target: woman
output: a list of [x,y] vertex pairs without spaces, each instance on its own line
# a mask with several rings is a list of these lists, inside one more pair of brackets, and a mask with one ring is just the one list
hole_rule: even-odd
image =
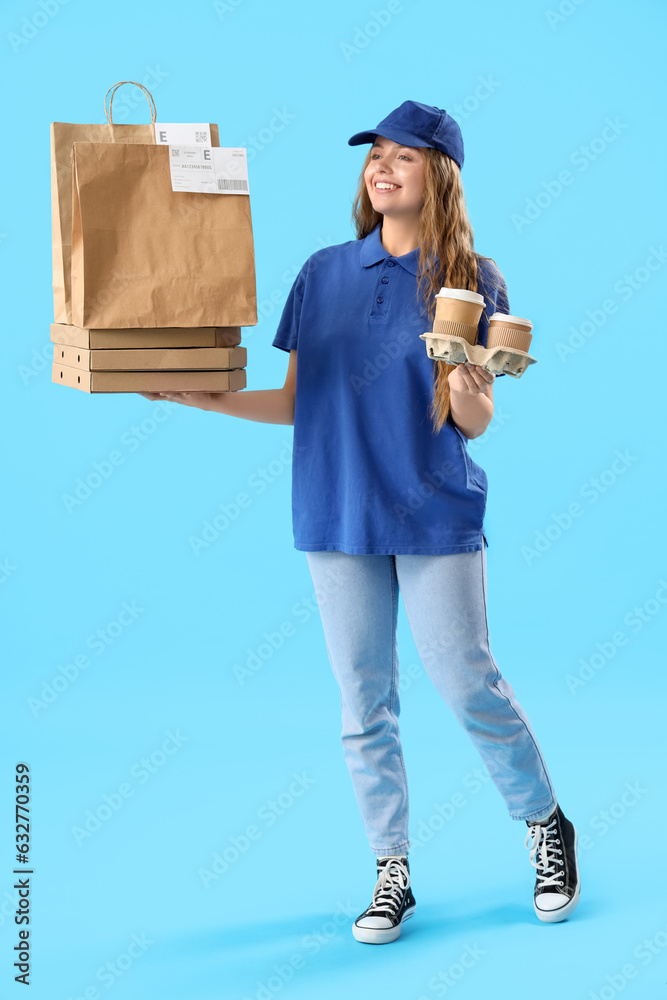
[[[490,650],[486,610],[486,539],[483,530],[488,478],[467,452],[467,440],[483,434],[493,416],[493,374],[474,364],[451,366],[429,358],[420,334],[432,328],[435,293],[443,286],[465,288],[484,294],[485,308],[478,329],[478,343],[485,346],[490,314],[510,311],[505,283],[493,260],[476,254],[461,181],[463,144],[459,126],[444,110],[407,100],[371,130],[353,135],[348,144],[370,143],[352,210],[358,238],[316,251],[306,260],[288,296],[273,344],[291,355],[283,389],[234,393],[144,393],[148,399],[163,398],[248,419],[294,425],[292,521],[296,548],[305,551],[319,606],[329,659],[341,693],[343,751],[369,842],[377,861],[377,879],[370,906],[352,924],[355,939],[372,944],[393,941],[415,909],[408,862],[408,789],[399,733],[397,610],[400,590],[417,649],[433,684],[472,739],[513,818],[527,823],[526,845],[537,874],[532,904],[539,919],[553,923],[568,918],[580,899],[575,827],[562,813],[535,736],[510,684],[502,677]],[[335,161],[328,157],[321,171],[324,185]]]

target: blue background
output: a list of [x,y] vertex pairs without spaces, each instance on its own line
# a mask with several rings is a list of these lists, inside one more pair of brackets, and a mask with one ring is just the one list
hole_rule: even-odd
[[[659,864],[665,817],[664,653],[667,556],[664,531],[664,380],[660,355],[665,279],[663,4],[543,2],[444,4],[431,0],[323,5],[234,0],[227,4],[11,0],[2,11],[4,130],[2,235],[5,469],[1,596],[11,654],[3,677],[0,938],[3,996],[24,995],[13,981],[13,769],[26,760],[32,771],[32,993],[36,999],[111,998],[424,997],[513,997],[539,988],[544,997],[661,997],[667,980],[667,914]],[[478,251],[494,258],[506,278],[512,311],[533,318],[535,364],[523,378],[498,381],[494,421],[469,452],[488,474],[489,620],[493,654],[532,721],[564,812],[579,828],[582,898],[570,921],[541,925],[532,909],[534,874],[524,843],[526,825],[511,821],[500,797],[464,734],[428,682],[400,605],[401,730],[410,784],[411,869],[418,908],[396,945],[376,950],[353,941],[349,925],[370,900],[376,872],[340,748],[340,707],[304,554],[293,549],[290,498],[292,429],[153,402],[137,395],[89,395],[51,384],[50,121],[102,122],[104,92],[122,78],[146,83],[155,99],[159,121],[218,121],[222,145],[256,146],[249,163],[260,323],[243,331],[249,390],[282,386],[288,358],[270,343],[297,268],[316,248],[354,238],[349,215],[365,147],[348,147],[347,139],[408,98],[444,107],[461,123],[465,144],[464,187]],[[242,491],[253,500],[197,555],[190,540]],[[115,452],[123,461],[70,511],[64,498]],[[116,95],[117,121],[149,121],[144,97],[127,85]],[[30,708],[79,656],[89,659],[42,710]],[[79,844],[73,831],[106,802],[108,817]],[[206,888],[200,875],[224,850],[232,861]],[[436,809],[460,792],[466,800],[445,823]],[[459,959],[467,947],[478,956],[455,984]],[[241,684],[237,671],[250,659],[255,666]],[[100,628],[110,642],[94,646]]]

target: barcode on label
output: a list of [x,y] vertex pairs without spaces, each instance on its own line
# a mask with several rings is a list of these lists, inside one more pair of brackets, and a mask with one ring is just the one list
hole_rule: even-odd
[[195,131],[195,142],[200,143],[204,143],[208,144],[208,137],[206,132],[200,131]]
[[248,185],[247,181],[243,180],[217,178],[217,182],[218,190],[235,190],[244,191],[248,190]]

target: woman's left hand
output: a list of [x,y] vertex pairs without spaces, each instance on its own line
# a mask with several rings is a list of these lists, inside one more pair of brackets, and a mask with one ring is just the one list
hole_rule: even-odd
[[485,393],[488,387],[495,379],[495,375],[481,366],[467,362],[458,365],[448,376],[450,389],[458,393],[475,395],[481,393]]

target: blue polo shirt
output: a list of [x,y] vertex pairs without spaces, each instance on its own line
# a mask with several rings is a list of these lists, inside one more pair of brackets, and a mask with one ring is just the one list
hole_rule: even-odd
[[[431,328],[423,298],[416,300],[418,248],[402,256],[393,256],[381,245],[379,223],[367,237],[320,249],[306,260],[289,293],[272,345],[286,351],[297,350],[292,482],[293,545],[300,550],[338,550],[356,554],[445,554],[480,550],[486,542],[483,521],[487,498],[487,476],[468,454],[467,439],[449,418],[436,435],[429,414],[435,365],[419,335]],[[489,264],[481,261],[478,287],[487,304],[479,325],[478,342],[485,346],[489,317],[495,311],[509,312],[506,287],[485,293]]]

